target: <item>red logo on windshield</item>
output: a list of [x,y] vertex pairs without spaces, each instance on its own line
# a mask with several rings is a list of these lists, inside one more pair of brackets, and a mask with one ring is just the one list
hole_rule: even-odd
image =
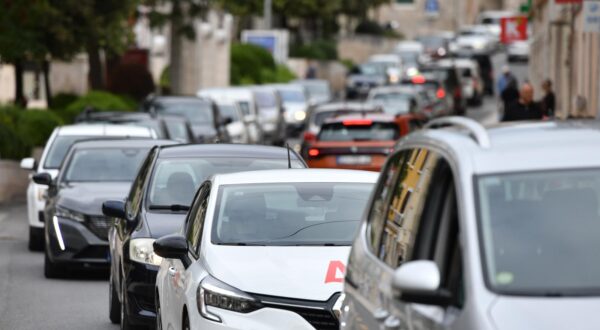
[[336,260],[334,261],[330,261],[327,272],[325,280],[325,283],[342,283],[344,279],[345,269],[345,265],[340,261]]

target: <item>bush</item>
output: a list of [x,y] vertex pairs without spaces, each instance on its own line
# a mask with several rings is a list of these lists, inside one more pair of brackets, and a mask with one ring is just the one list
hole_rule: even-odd
[[19,136],[17,132],[13,127],[9,126],[2,122],[0,122],[0,159],[6,159],[19,160],[26,157],[30,156],[31,152],[31,146],[28,146],[24,140]]
[[337,46],[335,41],[329,40],[317,40],[310,44],[302,45],[292,45],[290,48],[290,57],[294,57],[311,59],[322,60],[336,60],[338,57],[337,50]]
[[78,95],[70,93],[59,93],[54,96],[53,96],[51,101],[51,105],[53,109],[64,109],[78,98]]
[[128,98],[128,100],[121,96],[102,91],[91,91],[68,105],[66,108],[53,110],[63,119],[64,123],[70,123],[74,121],[75,117],[85,109],[85,108],[90,107],[100,111],[133,111],[136,107],[135,102]]
[[26,144],[33,147],[43,146],[51,134],[54,128],[62,124],[62,121],[59,116],[52,112],[41,110],[26,110],[21,113],[17,122],[17,127],[18,133]]
[[250,44],[233,44],[231,47],[231,57],[230,80],[233,85],[254,84],[258,84],[268,82],[270,73],[276,71],[276,65],[270,53],[261,47]]

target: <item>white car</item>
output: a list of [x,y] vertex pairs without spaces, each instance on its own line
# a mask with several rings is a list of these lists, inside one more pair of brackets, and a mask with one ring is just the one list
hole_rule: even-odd
[[289,169],[234,173],[214,176],[200,187],[194,199],[182,233],[162,237],[154,243],[154,253],[163,258],[156,280],[157,329],[249,330],[312,329],[339,329],[338,315],[346,260],[362,214],[378,175],[370,172],[338,170]]
[[284,119],[286,126],[286,136],[296,136],[303,130],[306,117],[309,110],[309,99],[306,90],[302,85],[296,84],[276,84],[272,85],[268,85],[275,88],[278,92],[282,100],[284,107]]
[[490,31],[488,27],[484,25],[473,25],[469,26],[465,26],[460,29],[456,41],[457,51],[459,54],[463,52],[482,53],[488,53],[495,50],[499,43],[499,39],[492,33]]
[[520,41],[515,41],[507,45],[506,49],[507,53],[507,58],[509,62],[519,61],[520,60],[525,61],[529,61],[530,47],[530,42],[527,40]]
[[219,109],[220,116],[227,120],[226,128],[232,143],[237,143],[246,144],[251,143],[250,133],[249,135],[250,128],[248,127],[252,123],[247,123],[244,119],[244,117],[238,103],[232,100],[222,98],[220,99],[215,99],[214,101]]
[[463,98],[466,98],[467,102],[474,105],[482,105],[484,94],[484,85],[483,80],[481,77],[479,65],[475,60],[467,58],[458,58],[454,59],[445,59],[438,62],[450,65],[453,64],[456,68],[461,78]]
[[388,75],[389,83],[394,84],[399,83],[403,73],[401,58],[396,54],[377,54],[369,57],[368,62],[375,63],[380,63],[385,66],[387,75]]
[[[122,125],[96,124],[79,124],[59,127],[54,130],[47,142],[38,164],[34,158],[26,158],[21,161],[21,168],[32,171],[34,173],[49,173],[53,179],[57,177],[61,163],[66,155],[68,150],[73,143],[79,140],[106,137],[118,137],[157,138],[157,133],[152,129],[145,127]],[[29,250],[42,250],[44,239],[44,225],[43,212],[45,205],[45,195],[47,187],[35,183],[30,181],[27,191],[27,202],[29,229]]]

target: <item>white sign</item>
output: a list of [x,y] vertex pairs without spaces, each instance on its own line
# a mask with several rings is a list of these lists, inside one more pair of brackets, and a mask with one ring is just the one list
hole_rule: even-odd
[[276,63],[284,63],[288,60],[289,34],[288,30],[243,30],[241,36],[242,42],[256,45],[264,48],[272,54]]
[[583,2],[583,9],[582,13],[583,17],[583,32],[593,32],[600,33],[600,1],[593,1],[589,0]]

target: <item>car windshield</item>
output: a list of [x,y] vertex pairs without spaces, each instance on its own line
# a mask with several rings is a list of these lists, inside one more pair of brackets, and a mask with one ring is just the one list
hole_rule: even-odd
[[156,108],[158,113],[179,115],[183,116],[193,124],[212,124],[213,120],[213,112],[211,103],[200,100],[196,101],[192,101],[165,102],[157,104]]
[[[284,169],[289,167],[287,159],[228,158],[204,157],[202,158],[183,158],[158,160],[153,171],[152,178],[149,188],[149,195],[148,200],[149,208],[159,208],[164,206],[177,205],[189,206],[197,189],[206,179],[215,174],[219,174],[245,171],[275,169]],[[296,159],[292,159],[292,168],[304,168],[303,163]]]
[[386,67],[383,63],[379,62],[370,62],[360,65],[360,73],[364,75],[376,75],[380,76],[386,74]]
[[534,173],[491,175],[477,178],[480,232],[483,241],[487,280],[492,289],[500,293],[530,295],[557,296],[585,294],[600,294],[600,265],[597,261],[600,254],[600,218],[598,209],[600,190],[600,170],[569,170]]
[[304,85],[308,93],[311,97],[322,97],[329,96],[329,89],[327,85],[326,84],[314,83],[308,83]]
[[237,110],[235,106],[230,104],[220,104],[219,106],[218,104],[219,112],[220,116],[223,118],[229,118],[233,121],[239,121],[241,120]]
[[405,65],[409,65],[418,64],[419,53],[417,52],[402,52],[398,54],[400,56],[401,60],[401,62]]
[[57,136],[51,146],[44,162],[44,168],[49,169],[58,169],[63,161],[70,147],[77,141],[91,138],[91,136],[76,136],[64,135],[62,136]]
[[284,103],[304,103],[307,101],[303,92],[299,90],[287,90],[283,89],[285,90],[280,90],[280,94]]
[[269,108],[276,108],[277,106],[277,100],[275,95],[273,92],[264,90],[259,90],[254,92],[255,97],[257,106],[262,110],[262,109]]
[[292,246],[301,245],[351,245],[372,188],[372,183],[330,183],[326,182],[312,183],[283,183],[228,185],[222,186],[219,190],[212,231],[212,240],[213,244],[238,245]]
[[348,122],[344,123],[335,123],[323,125],[318,137],[318,141],[385,141],[396,140],[398,137],[398,127],[393,123],[373,122],[370,124],[355,124]]
[[135,177],[142,162],[147,155],[149,148],[94,148],[92,149],[81,149],[75,150],[67,164],[61,181],[68,182],[132,182]]
[[414,97],[411,95],[400,93],[383,93],[381,94],[376,94],[373,98],[372,103],[382,106],[385,112],[391,114],[403,114],[411,112],[411,101]]

